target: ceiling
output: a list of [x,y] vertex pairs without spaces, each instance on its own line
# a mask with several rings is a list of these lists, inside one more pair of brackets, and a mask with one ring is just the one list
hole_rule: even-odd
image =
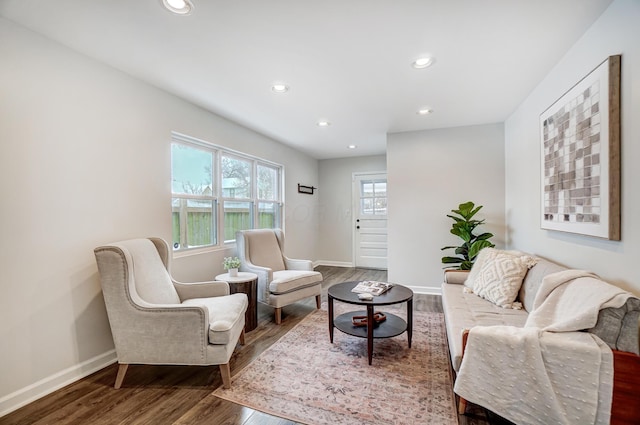
[[[196,8],[189,16],[173,15],[162,7],[162,0],[0,0],[0,15],[195,104],[291,146],[318,159],[384,154],[387,133],[501,122],[507,118],[596,19],[612,0],[271,0],[192,0]],[[422,54],[436,58],[430,68],[415,70],[410,64]],[[291,89],[279,95],[270,89],[274,82],[285,82]],[[425,117],[416,113],[420,107],[434,110]],[[321,118],[332,123],[327,128],[316,125]],[[359,148],[346,149],[352,143]]]

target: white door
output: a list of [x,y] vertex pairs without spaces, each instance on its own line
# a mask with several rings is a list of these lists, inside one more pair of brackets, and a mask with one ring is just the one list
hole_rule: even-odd
[[354,206],[353,210],[354,248],[354,266],[359,267],[381,269],[387,269],[387,178],[386,173],[353,173],[353,194]]

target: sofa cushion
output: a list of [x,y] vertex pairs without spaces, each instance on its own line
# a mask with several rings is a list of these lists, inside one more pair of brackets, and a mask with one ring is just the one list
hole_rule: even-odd
[[452,364],[455,371],[459,370],[462,357],[462,331],[477,326],[505,325],[510,326],[523,327],[528,315],[524,310],[504,309],[471,293],[463,293],[464,286],[443,283],[442,288],[442,301]]
[[530,312],[533,308],[534,300],[543,279],[546,275],[568,269],[567,268],[542,258],[537,257],[537,262],[527,273],[524,279],[518,295],[518,299],[523,305],[524,309]]
[[473,293],[503,308],[510,308],[516,299],[524,278],[529,268],[535,264],[536,259],[531,256],[489,248],[484,248],[478,256],[471,270],[465,286],[473,285]]
[[316,285],[318,282],[322,281],[322,277],[321,273],[313,271],[289,270],[283,270],[279,271],[274,271],[272,280],[269,285],[270,292],[274,294],[282,294],[301,289],[305,287]]
[[209,344],[223,345],[229,343],[231,339],[232,330],[238,321],[243,319],[246,310],[248,306],[248,299],[246,294],[242,293],[237,293],[222,297],[200,298],[189,299],[183,302],[182,305],[190,305],[203,306],[207,308],[209,316]]

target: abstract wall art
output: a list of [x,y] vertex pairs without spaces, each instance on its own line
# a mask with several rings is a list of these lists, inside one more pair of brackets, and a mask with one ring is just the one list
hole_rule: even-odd
[[614,240],[621,240],[620,215],[620,82],[621,55],[611,56],[570,89],[541,114],[541,228],[587,235]]

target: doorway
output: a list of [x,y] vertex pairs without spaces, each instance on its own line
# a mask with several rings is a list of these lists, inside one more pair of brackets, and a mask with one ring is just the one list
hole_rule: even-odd
[[355,267],[378,269],[387,269],[387,172],[377,172],[375,173],[353,173],[353,180],[353,225],[354,245],[353,254]]

